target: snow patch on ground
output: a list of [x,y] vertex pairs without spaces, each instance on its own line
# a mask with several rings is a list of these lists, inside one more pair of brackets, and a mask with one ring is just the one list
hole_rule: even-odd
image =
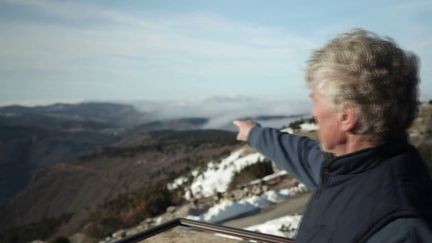
[[285,189],[278,191],[269,191],[265,193],[261,196],[254,196],[246,198],[236,202],[229,200],[221,200],[221,202],[213,206],[206,212],[199,216],[188,216],[189,219],[208,222],[213,223],[218,223],[226,221],[243,215],[256,213],[262,208],[266,207],[274,203],[277,203],[287,199],[299,193],[307,191],[306,187],[302,183],[297,186],[289,189]]
[[253,197],[246,198],[239,201],[239,203],[244,203],[249,204],[257,208],[262,208],[268,206],[273,203],[273,202],[264,197],[252,196]]
[[244,149],[242,149],[235,152],[227,158],[223,159],[219,165],[210,164],[207,170],[202,174],[196,177],[192,183],[190,188],[193,194],[197,197],[208,197],[213,195],[217,192],[226,192],[231,181],[235,173],[241,171],[245,167],[251,164],[256,163],[261,160],[264,160],[264,156],[258,153],[250,154],[242,157],[241,155]]
[[263,195],[266,199],[274,203],[278,203],[284,201],[287,197],[286,195],[281,193],[282,192],[274,191],[268,191],[263,194]]
[[279,193],[288,197],[294,196],[295,195],[299,193],[306,192],[310,191],[309,190],[304,184],[300,183],[298,186],[290,188],[280,190]]
[[[264,156],[257,152],[245,155],[245,149],[243,148],[234,152],[226,158],[222,159],[220,163],[210,162],[207,164],[207,168],[201,172],[197,170],[192,171],[192,181],[190,187],[187,188],[184,195],[185,199],[190,200],[192,196],[196,198],[209,197],[214,195],[218,192],[222,193],[227,191],[229,185],[235,173],[240,171],[247,166],[256,163],[265,159]],[[188,178],[184,176],[174,179],[173,183],[168,184],[168,189],[173,190],[183,185],[188,182]]]
[[300,126],[300,130],[303,131],[317,131],[318,129],[318,127],[316,123],[302,123]]
[[255,212],[259,209],[253,205],[247,202],[235,202],[227,200],[213,206],[205,213],[199,216],[188,216],[189,219],[208,222],[211,223],[217,223],[221,222],[246,214]]
[[[318,131],[318,127],[316,123],[303,123],[301,124],[300,125],[300,132],[305,132]],[[294,134],[295,133],[293,129],[288,127],[281,130],[282,132],[286,132],[292,134]]]
[[245,228],[246,230],[255,231],[263,233],[285,237],[293,239],[294,238],[300,223],[302,215],[289,215],[291,216],[286,216],[275,219],[256,225]]
[[188,181],[186,177],[185,176],[181,176],[181,177],[176,178],[173,182],[167,185],[167,188],[170,190],[174,190],[181,186]]
[[266,176],[262,178],[254,180],[250,182],[249,181],[249,185],[253,185],[258,184],[264,181],[270,181],[277,178],[288,174],[285,170],[281,170],[277,172]]

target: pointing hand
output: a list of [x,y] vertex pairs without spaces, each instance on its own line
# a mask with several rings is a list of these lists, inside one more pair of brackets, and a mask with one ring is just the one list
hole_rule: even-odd
[[257,124],[255,121],[251,120],[236,120],[232,122],[234,123],[233,124],[238,127],[239,131],[237,135],[237,140],[242,141],[247,141],[250,132]]

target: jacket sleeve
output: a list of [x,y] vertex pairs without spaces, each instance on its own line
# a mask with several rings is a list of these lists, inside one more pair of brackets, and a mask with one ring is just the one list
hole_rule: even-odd
[[416,218],[402,218],[394,221],[390,223],[369,238],[365,243],[380,243],[384,242],[389,243],[421,243],[432,242],[432,226],[428,226],[425,222],[420,219]]
[[272,128],[264,128],[257,126],[250,131],[248,139],[248,144],[252,147],[256,149],[265,156],[273,161],[278,167],[287,171],[291,175],[295,177],[309,188],[315,189],[319,186],[320,180],[320,173],[322,165],[324,161],[324,154],[320,148],[319,142],[306,137],[288,134]]

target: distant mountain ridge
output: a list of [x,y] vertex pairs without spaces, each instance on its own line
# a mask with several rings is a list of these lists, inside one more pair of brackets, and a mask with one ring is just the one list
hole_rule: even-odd
[[41,113],[64,114],[74,114],[84,116],[90,116],[95,117],[103,115],[104,116],[111,112],[120,112],[118,111],[127,112],[136,112],[133,106],[129,105],[111,103],[91,102],[86,103],[70,104],[61,103],[57,103],[52,105],[28,107],[28,106],[15,105],[0,107],[0,113],[18,114],[31,113]]
[[34,175],[39,171],[60,163],[76,159],[84,155],[92,153],[106,146],[124,141],[141,133],[164,129],[183,130],[200,129],[207,120],[203,118],[187,118],[165,121],[150,121],[146,118],[147,114],[136,110],[132,105],[128,105],[109,103],[82,103],[80,104],[57,104],[46,106],[26,107],[17,105],[13,106],[0,107],[0,158],[0,205],[26,187]]
[[112,123],[118,125],[132,125],[143,122],[146,113],[139,112],[131,105],[118,104],[112,103],[102,103],[92,102],[90,103],[68,104],[59,103],[54,105],[42,106],[28,107],[16,105],[3,107],[0,107],[0,116],[2,119],[9,118],[15,118],[30,117],[34,115],[41,117],[46,117],[79,122],[90,121],[104,123]]

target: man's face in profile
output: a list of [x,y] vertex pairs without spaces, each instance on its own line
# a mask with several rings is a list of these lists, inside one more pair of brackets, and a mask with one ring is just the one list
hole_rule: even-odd
[[339,120],[340,113],[333,110],[325,98],[317,92],[310,92],[310,97],[313,103],[313,107],[311,113],[317,123],[319,130],[319,136],[321,144],[322,150],[328,152],[334,152],[334,150],[343,138],[342,137],[342,133],[340,127],[340,118]]

